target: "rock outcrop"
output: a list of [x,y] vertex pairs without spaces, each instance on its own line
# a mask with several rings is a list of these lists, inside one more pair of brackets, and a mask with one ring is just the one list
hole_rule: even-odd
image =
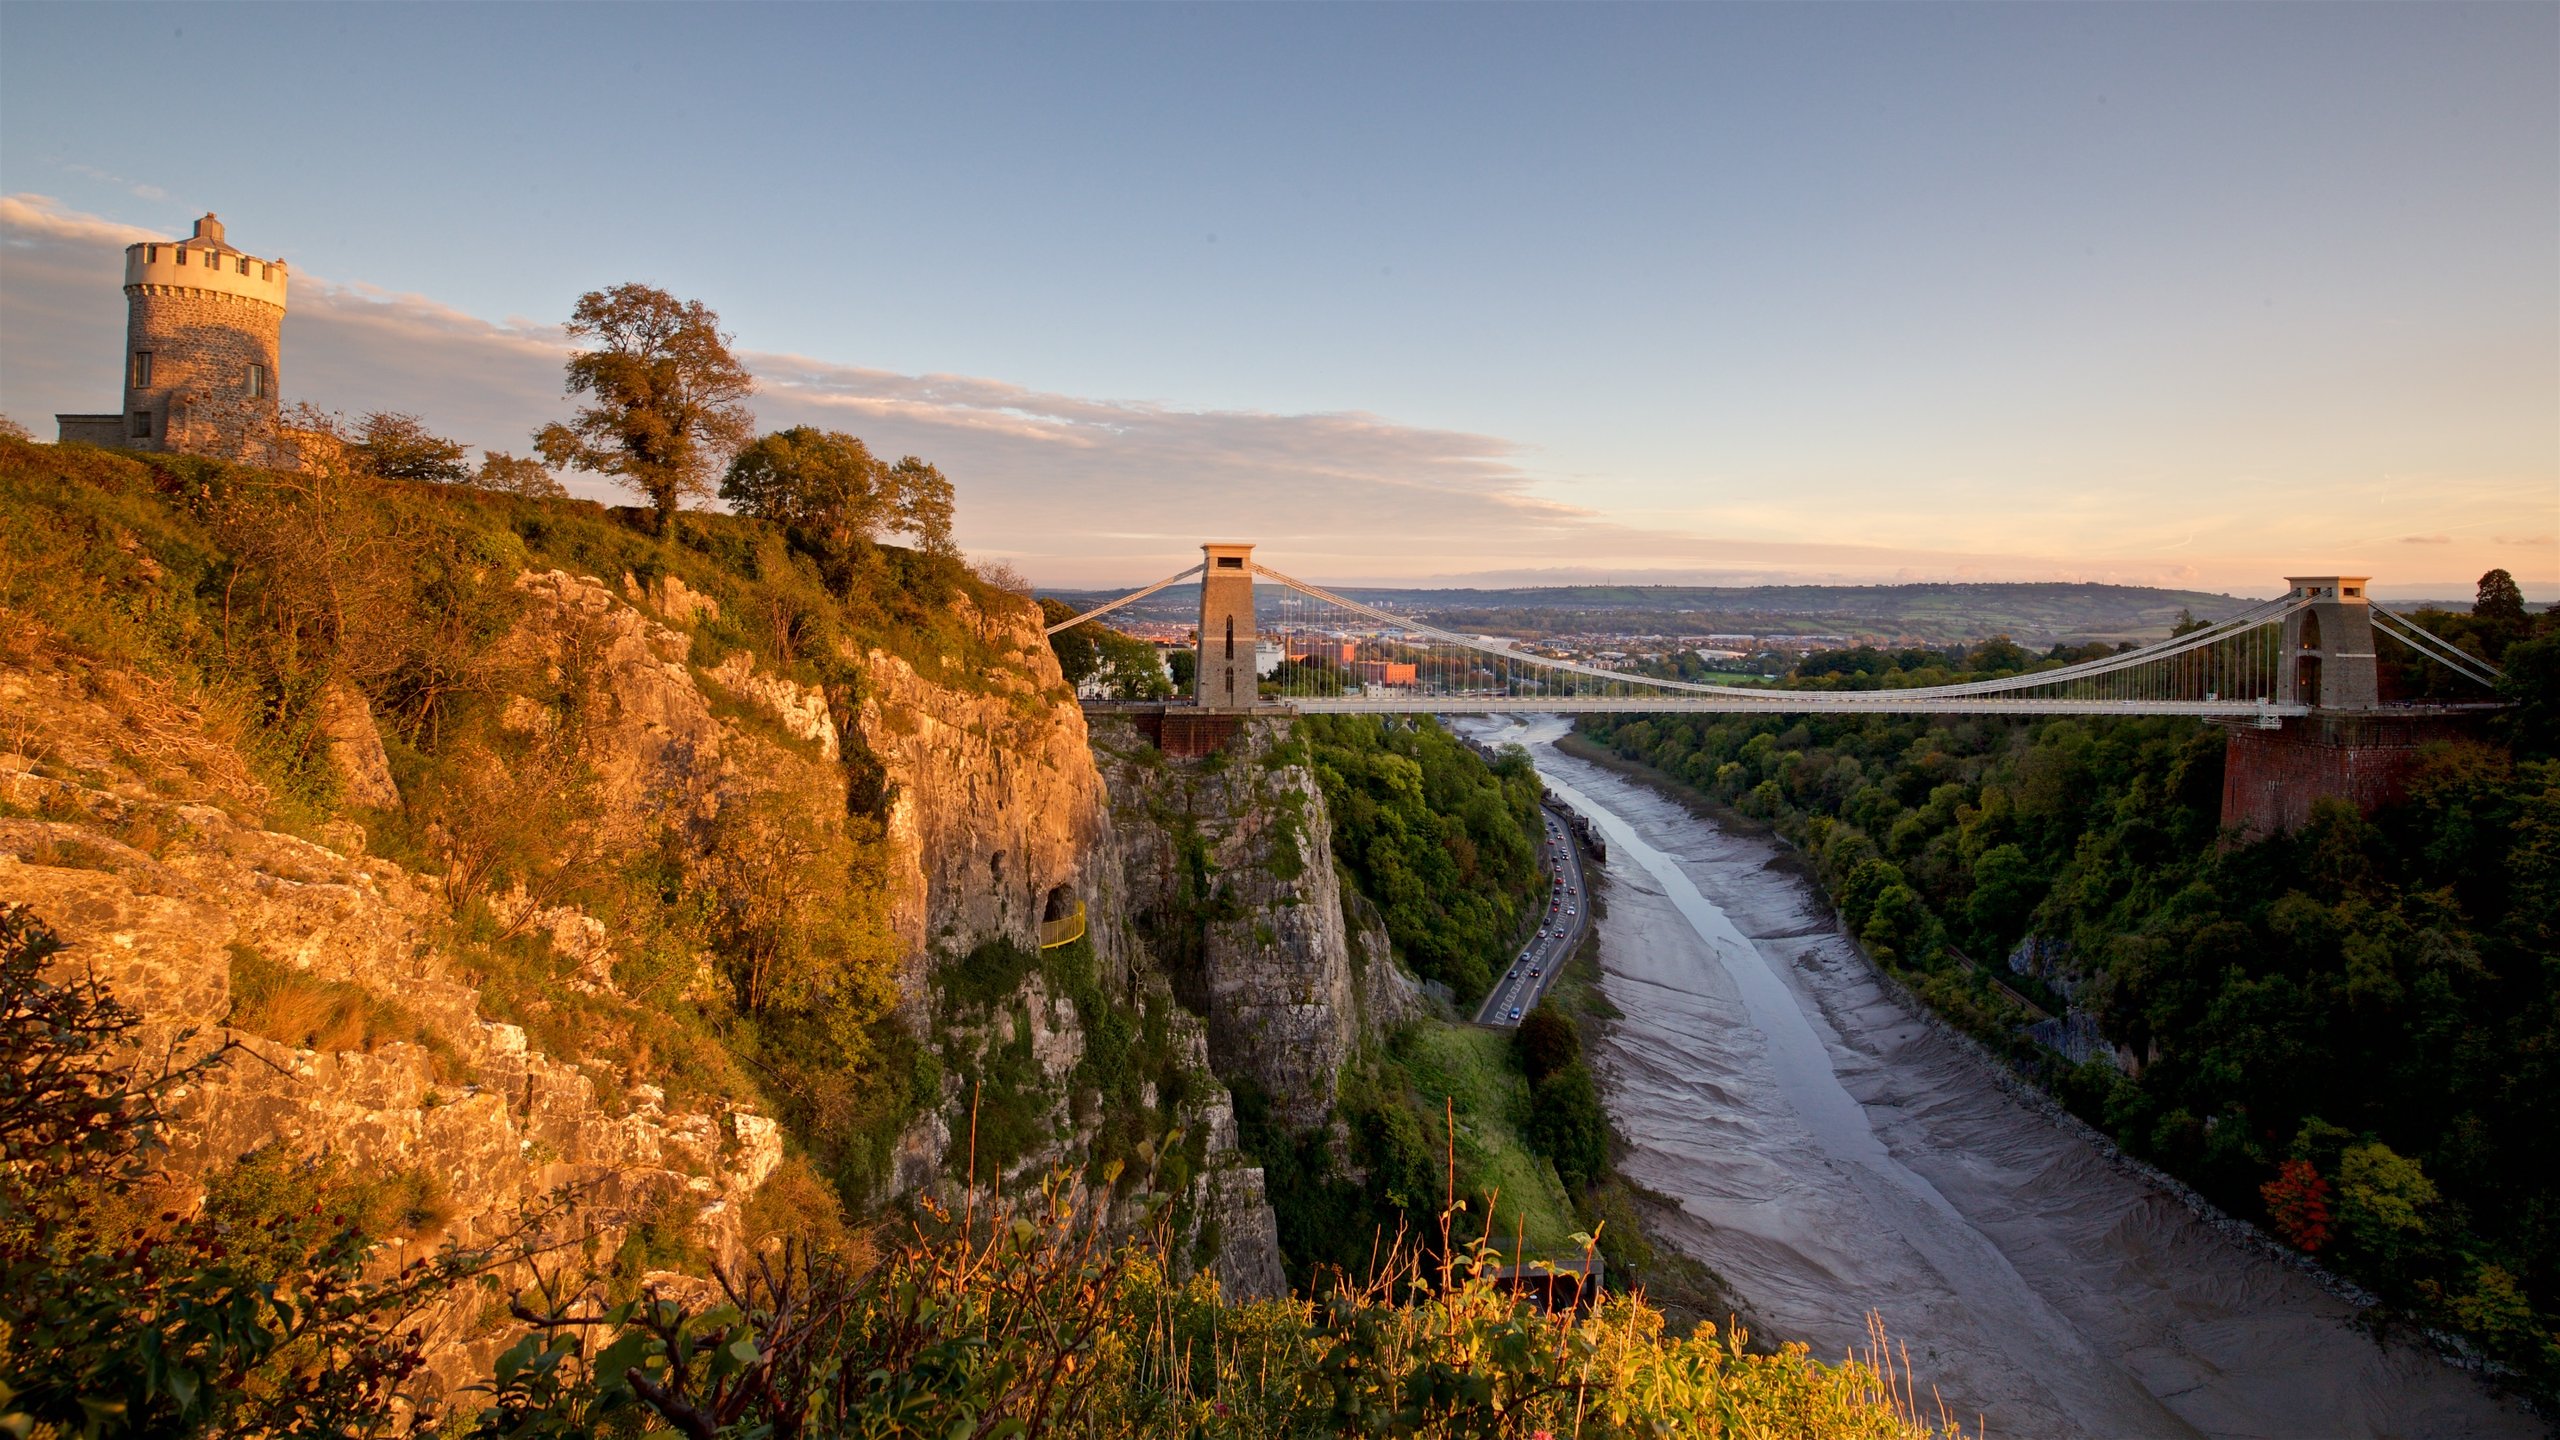
[[[742,1211],[785,1154],[782,1128],[718,1084],[675,1100],[616,1050],[647,1048],[652,1004],[617,991],[615,930],[561,896],[514,890],[482,897],[511,935],[538,936],[565,965],[546,981],[585,1023],[529,1034],[455,949],[456,880],[372,855],[359,825],[306,817],[292,834],[237,746],[243,728],[140,673],[64,660],[41,637],[0,659],[0,784],[17,819],[0,819],[0,899],[26,903],[69,944],[60,963],[92,968],[145,1017],[155,1041],[235,1042],[240,1052],[184,1098],[174,1154],[181,1167],[214,1165],[276,1140],[369,1168],[429,1173],[455,1201],[443,1232],[469,1241],[500,1233],[533,1201],[572,1194],[576,1224],[607,1230],[679,1210],[714,1254],[743,1244]],[[932,676],[878,649],[855,657],[859,686],[821,691],[709,640],[719,604],[667,576],[647,588],[543,569],[518,576],[524,616],[500,646],[512,687],[492,712],[512,740],[482,760],[490,806],[552,783],[538,757],[566,754],[578,773],[579,843],[611,856],[700,843],[729,805],[767,793],[800,797],[816,812],[878,814],[890,840],[886,884],[906,953],[905,1012],[930,1045],[932,969],[998,937],[1029,948],[1045,913],[1064,899],[1084,903],[1105,1004],[1160,1015],[1172,1073],[1197,1073],[1154,1117],[1184,1135],[1186,1255],[1215,1269],[1231,1295],[1277,1294],[1284,1282],[1260,1171],[1239,1152],[1228,1095],[1211,1077],[1208,1028],[1180,1008],[1129,922],[1107,795],[1070,692],[1028,607],[960,617],[1009,653],[1010,663]],[[1077,1088],[1097,1016],[1032,976],[1011,1005],[1029,1017],[1048,1136],[1015,1171],[1084,1163],[1102,1121]],[[345,802],[383,811],[402,805],[375,719],[352,690],[326,700],[317,726]],[[294,1041],[240,1026],[236,975],[361,1009],[373,1020]],[[948,1183],[953,1124],[968,1102],[949,1084],[898,1144],[902,1187]],[[456,1318],[436,1364],[457,1376],[486,1361],[486,1340]],[[433,844],[468,816],[420,820]]]
[[[738,1248],[742,1206],[783,1159],[782,1135],[772,1120],[740,1105],[670,1106],[646,1086],[609,1099],[582,1067],[534,1048],[522,1028],[482,1017],[479,996],[440,943],[447,916],[439,883],[364,852],[361,829],[333,825],[326,844],[261,827],[245,793],[195,781],[175,756],[217,756],[226,749],[203,715],[172,704],[157,717],[159,764],[130,745],[139,676],[99,677],[40,660],[0,667],[0,697],[16,724],[0,761],[0,789],[19,818],[0,818],[0,898],[28,906],[66,945],[55,966],[94,973],[143,1018],[141,1051],[182,1061],[228,1043],[236,1052],[174,1100],[170,1168],[192,1174],[273,1143],[335,1155],[363,1174],[417,1173],[450,1207],[435,1239],[487,1242],[513,1229],[530,1201],[574,1192],[562,1222],[609,1236],[637,1217],[676,1208],[691,1216],[714,1254]],[[341,1044],[306,1045],[235,1027],[236,975],[291,988],[314,1027],[347,1030]],[[454,1381],[487,1361],[474,1300],[436,1318],[435,1368]]]
[[1394,965],[1382,928],[1346,897],[1332,851],[1330,819],[1315,778],[1289,746],[1286,720],[1252,719],[1220,750],[1202,759],[1168,758],[1124,719],[1094,721],[1093,744],[1111,794],[1115,861],[1136,930],[1149,937],[1181,997],[1208,1021],[1212,1064],[1229,1084],[1250,1083],[1270,1098],[1275,1118],[1293,1131],[1323,1126],[1331,1117],[1342,1067],[1365,1038],[1379,1036],[1420,1005],[1419,993]]

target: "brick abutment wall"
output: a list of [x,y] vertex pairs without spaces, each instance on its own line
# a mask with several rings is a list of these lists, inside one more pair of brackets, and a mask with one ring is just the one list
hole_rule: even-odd
[[2477,723],[2459,716],[2396,716],[2372,714],[2318,714],[2288,720],[2281,730],[2232,729],[2228,736],[2221,816],[2223,827],[2261,835],[2287,832],[2307,823],[2314,802],[2325,797],[2346,800],[2363,815],[2406,798],[2425,745],[2476,735]]

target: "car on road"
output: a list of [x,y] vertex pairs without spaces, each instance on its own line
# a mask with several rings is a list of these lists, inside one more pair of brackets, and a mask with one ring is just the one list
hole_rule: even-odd
[[1521,1011],[1519,1007],[1513,1005],[1508,1012],[1508,1018],[1513,1021],[1518,1021],[1521,1017]]
[[1579,911],[1574,908],[1569,907],[1565,910],[1565,914],[1569,917],[1577,915]]
[[1542,967],[1533,967],[1530,972],[1531,978],[1536,979],[1542,975]]

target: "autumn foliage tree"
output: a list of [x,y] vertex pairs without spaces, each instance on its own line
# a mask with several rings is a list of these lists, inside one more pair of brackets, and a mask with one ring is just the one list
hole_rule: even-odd
[[708,495],[722,465],[750,440],[754,422],[744,403],[754,380],[728,349],[732,338],[720,333],[717,315],[698,301],[682,301],[662,290],[633,283],[582,295],[567,329],[594,347],[574,353],[567,365],[566,392],[592,398],[567,422],[547,425],[534,437],[537,448],[548,463],[607,475],[648,502],[663,534],[687,498]]
[[2332,1237],[2331,1187],[2309,1160],[2289,1159],[2281,1163],[2277,1177],[2261,1185],[2261,1194],[2276,1230],[2289,1243],[2307,1252],[2318,1252]]

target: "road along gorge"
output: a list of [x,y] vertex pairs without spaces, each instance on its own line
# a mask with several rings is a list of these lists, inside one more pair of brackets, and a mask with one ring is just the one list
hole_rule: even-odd
[[1871,1307],[1954,1415],[2010,1437],[2534,1436],[2545,1427],[2472,1377],[2410,1343],[2381,1346],[2349,1325],[2355,1309],[2295,1266],[2228,1230],[2066,1118],[2008,1091],[1991,1062],[1905,1005],[1839,930],[1826,899],[1784,860],[1782,841],[1725,828],[1641,782],[1557,751],[1563,720],[1461,723],[1486,743],[1526,743],[1550,790],[1591,819],[1610,844],[1600,881],[1602,990],[1619,1013],[1594,1056],[1628,1180],[1678,1202],[1653,1236],[1720,1272],[1758,1325],[1834,1359],[1862,1344]]

